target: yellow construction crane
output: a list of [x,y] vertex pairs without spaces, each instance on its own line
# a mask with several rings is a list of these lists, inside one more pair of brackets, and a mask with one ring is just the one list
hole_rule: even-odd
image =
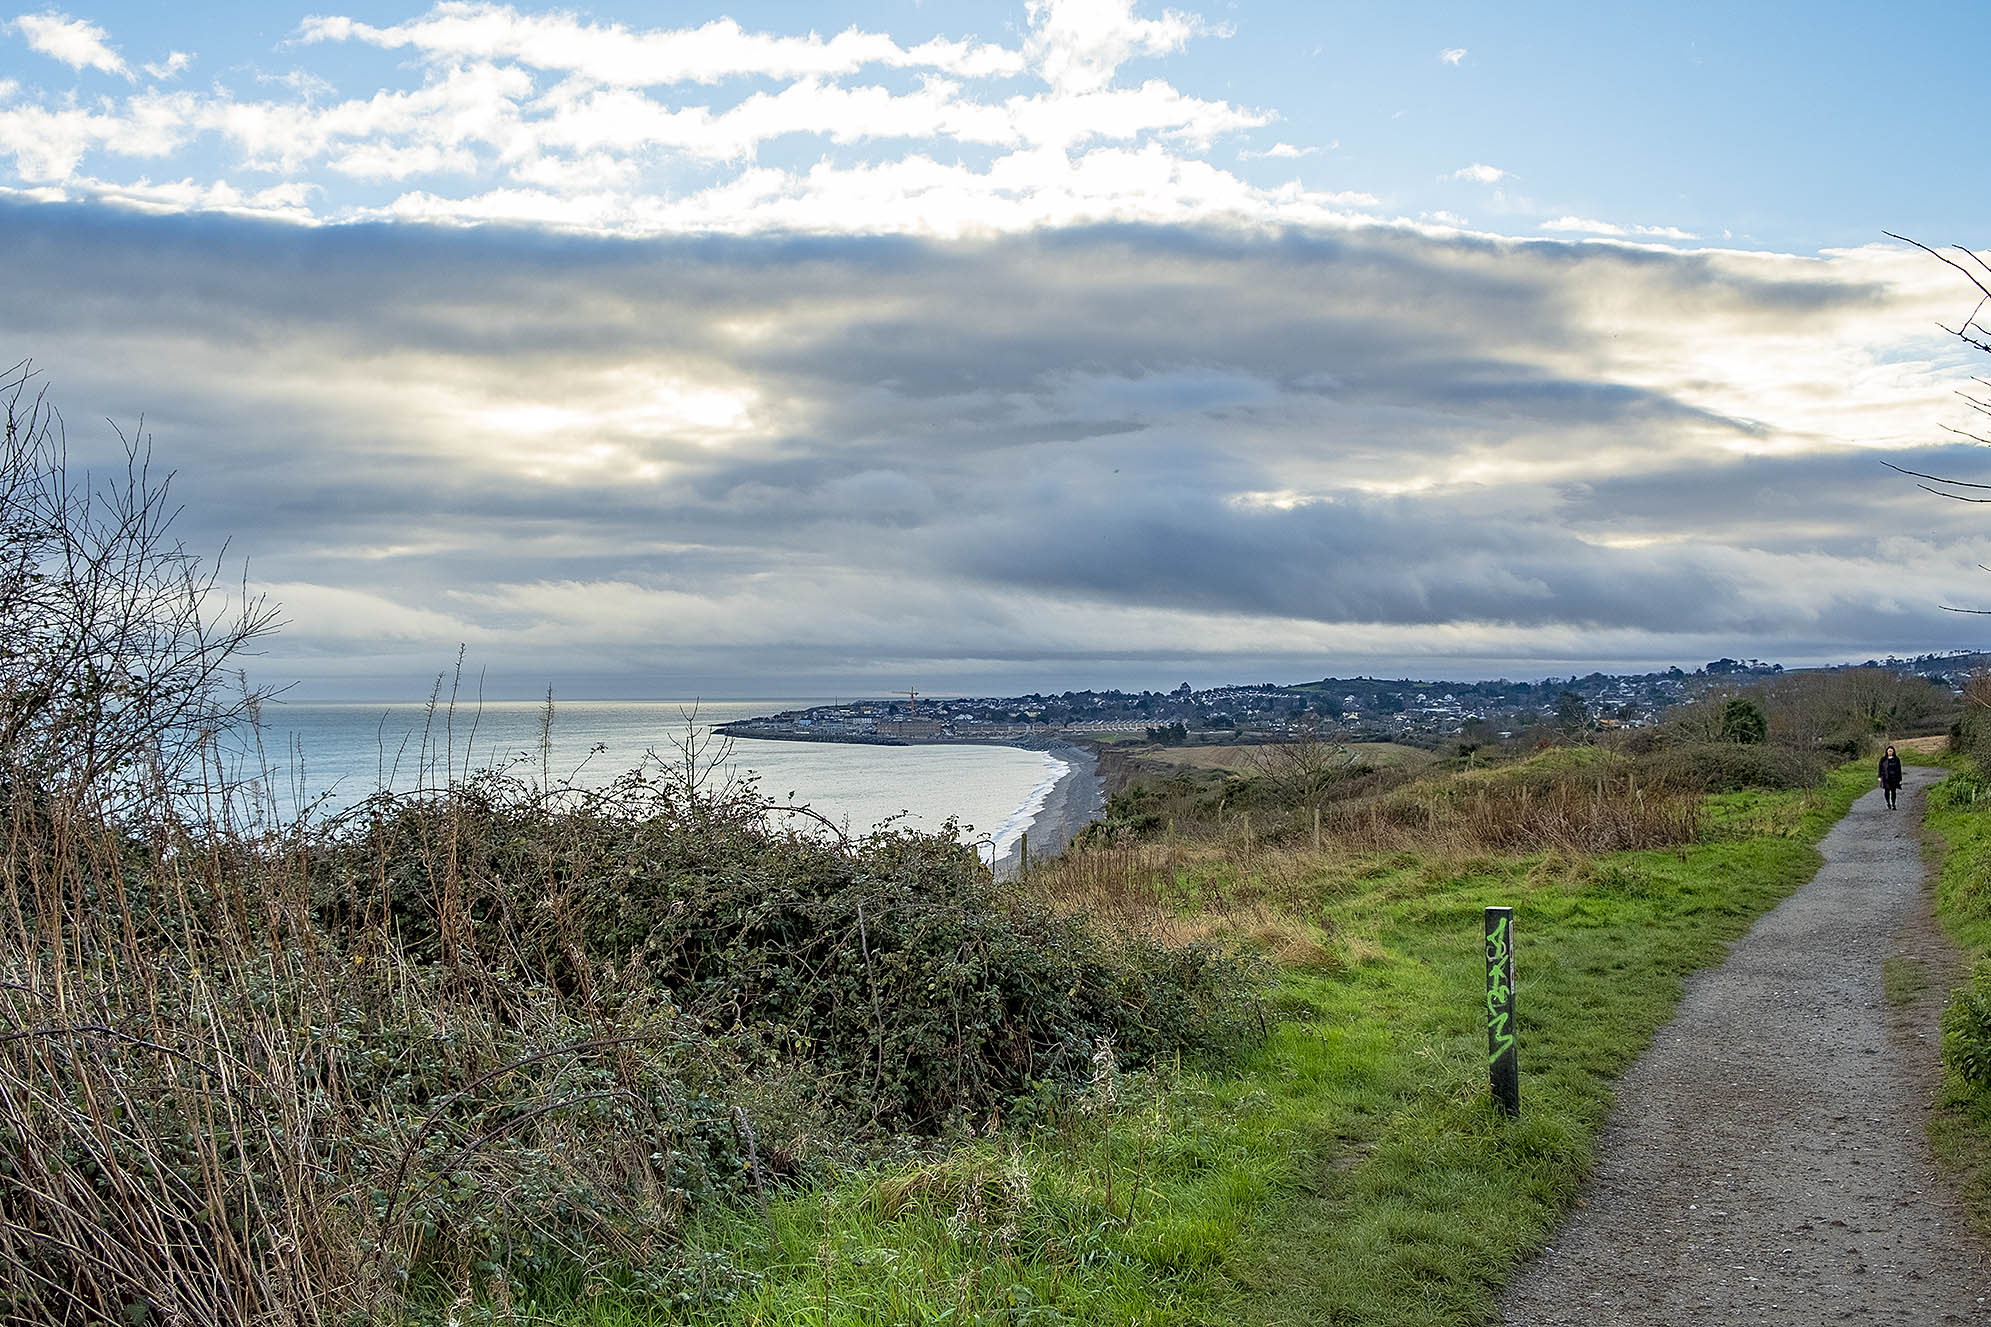
[[909,699],[912,716],[917,717],[917,696],[919,693],[915,690],[907,690],[903,691],[895,691],[890,694],[897,695],[903,694],[907,695]]

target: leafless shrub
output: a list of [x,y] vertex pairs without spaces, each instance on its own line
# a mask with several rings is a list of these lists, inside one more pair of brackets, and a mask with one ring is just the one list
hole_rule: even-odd
[[148,441],[119,432],[123,464],[111,474],[77,474],[71,466],[62,420],[34,385],[30,367],[23,362],[0,374],[5,436],[0,439],[0,776],[123,809],[148,796],[179,791],[197,776],[210,738],[257,701],[228,670],[230,660],[276,628],[277,609],[245,586],[231,594],[220,580],[220,557],[211,562],[187,550],[173,535],[172,475],[155,476]]
[[1337,734],[1315,723],[1278,742],[1252,748],[1251,768],[1278,788],[1292,802],[1309,805],[1318,804],[1354,767],[1358,754],[1339,739]]

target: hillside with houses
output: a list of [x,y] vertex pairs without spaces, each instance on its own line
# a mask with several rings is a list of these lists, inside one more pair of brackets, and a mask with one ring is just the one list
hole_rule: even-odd
[[1439,747],[1462,743],[1482,745],[1546,735],[1645,726],[1668,709],[1708,695],[1770,680],[1862,668],[1924,678],[1955,693],[1991,656],[1960,653],[1863,661],[1832,669],[1794,669],[1754,659],[1716,659],[1690,672],[1679,667],[1644,673],[1468,681],[1330,677],[1311,682],[1239,684],[1196,690],[1186,682],[1171,691],[1085,690],[997,697],[952,697],[899,692],[903,699],[862,699],[783,712],[724,725],[722,732],[744,738],[872,743],[987,742],[1028,744],[1076,738],[1185,745],[1275,741],[1329,728],[1348,740]]

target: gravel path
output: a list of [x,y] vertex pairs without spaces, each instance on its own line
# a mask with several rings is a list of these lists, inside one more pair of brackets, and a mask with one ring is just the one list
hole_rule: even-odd
[[1520,1327],[1579,1324],[1991,1323],[1991,1266],[1927,1153],[1925,1121],[1937,1074],[1940,978],[1918,1007],[1889,1009],[1882,996],[1882,962],[1942,963],[1946,944],[1929,916],[1917,831],[1931,770],[1909,767],[1900,809],[1890,813],[1876,788],[1820,844],[1826,862],[1815,878],[1757,923],[1723,963],[1692,978],[1677,1016],[1623,1081],[1585,1195],[1554,1243],[1513,1285],[1501,1305],[1506,1322]]

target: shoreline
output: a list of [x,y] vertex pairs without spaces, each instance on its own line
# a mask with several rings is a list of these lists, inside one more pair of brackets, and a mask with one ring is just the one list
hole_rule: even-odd
[[[1093,821],[1104,808],[1105,791],[1096,753],[1090,748],[1068,743],[1024,749],[1042,750],[1067,764],[1067,770],[1057,779],[1025,831],[1030,840],[1031,858],[1040,862],[1061,853],[1081,830]],[[1015,879],[1021,866],[1021,837],[994,863],[993,870],[998,880]]]
[[[1051,755],[1068,766],[1058,778],[1023,832],[1029,835],[1032,859],[1039,862],[1062,853],[1074,837],[1102,813],[1106,800],[1106,783],[1095,748],[1060,739],[989,740],[957,739],[944,741],[865,737],[847,735],[728,731],[729,725],[715,729],[734,739],[876,746],[1003,746]],[[1020,836],[993,863],[991,868],[997,880],[1014,880],[1021,866]]]

